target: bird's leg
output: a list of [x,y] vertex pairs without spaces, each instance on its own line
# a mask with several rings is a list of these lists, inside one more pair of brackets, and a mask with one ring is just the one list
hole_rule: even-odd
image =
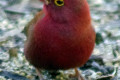
[[84,79],[80,73],[77,68],[73,69],[75,70],[75,75],[78,79],[79,80],[84,80]]
[[41,75],[41,70],[37,68],[36,67],[36,71],[38,75],[40,80],[44,80],[42,74]]

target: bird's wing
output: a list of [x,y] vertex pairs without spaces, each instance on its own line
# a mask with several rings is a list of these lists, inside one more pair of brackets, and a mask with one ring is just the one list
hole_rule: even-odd
[[38,20],[42,19],[44,17],[44,13],[45,12],[41,11],[39,12],[38,12],[32,20],[27,24],[22,32],[28,37],[30,27],[31,29],[32,27],[32,30],[35,24],[36,24]]

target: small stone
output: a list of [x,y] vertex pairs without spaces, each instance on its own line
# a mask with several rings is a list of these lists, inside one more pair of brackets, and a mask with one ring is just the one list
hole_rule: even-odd
[[112,73],[114,71],[114,67],[109,66],[105,66],[106,70],[110,73]]
[[88,76],[92,75],[92,71],[90,70],[86,70],[82,73],[85,74],[87,76]]

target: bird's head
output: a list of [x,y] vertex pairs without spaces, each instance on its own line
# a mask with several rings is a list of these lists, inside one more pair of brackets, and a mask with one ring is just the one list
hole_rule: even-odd
[[80,7],[82,3],[83,5],[85,1],[86,3],[86,0],[39,0],[42,1],[45,5],[51,7],[49,6],[60,7],[58,8],[63,7],[75,7],[79,5]]
[[64,0],[39,0],[43,2],[44,2],[45,5],[53,5],[57,7],[64,6]]
[[68,18],[70,18],[75,15],[80,14],[80,13],[83,14],[82,12],[86,12],[86,10],[89,11],[89,8],[86,0],[39,0],[42,1],[44,4],[44,8],[47,14],[50,14],[54,19],[57,18],[57,20],[60,19],[64,19],[64,20]]

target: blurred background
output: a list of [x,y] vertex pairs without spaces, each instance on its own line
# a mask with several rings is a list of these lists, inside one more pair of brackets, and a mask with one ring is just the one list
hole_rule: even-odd
[[[26,37],[22,32],[26,24],[33,18],[36,13],[42,9],[43,4],[38,0],[0,0],[0,80],[38,80],[38,77],[36,73],[34,68],[27,62],[24,56],[23,50]],[[96,33],[97,32],[96,37],[97,35],[96,41],[96,45],[93,54],[90,59],[84,66],[80,68],[82,75],[88,80],[120,80],[120,30],[120,0],[88,0],[88,1],[90,8],[92,20]],[[48,80],[68,80],[68,75],[74,72],[72,71],[74,70],[69,70],[65,71],[53,72],[42,71],[42,75],[43,74],[45,79]],[[72,79],[70,80],[74,80],[76,79]]]

